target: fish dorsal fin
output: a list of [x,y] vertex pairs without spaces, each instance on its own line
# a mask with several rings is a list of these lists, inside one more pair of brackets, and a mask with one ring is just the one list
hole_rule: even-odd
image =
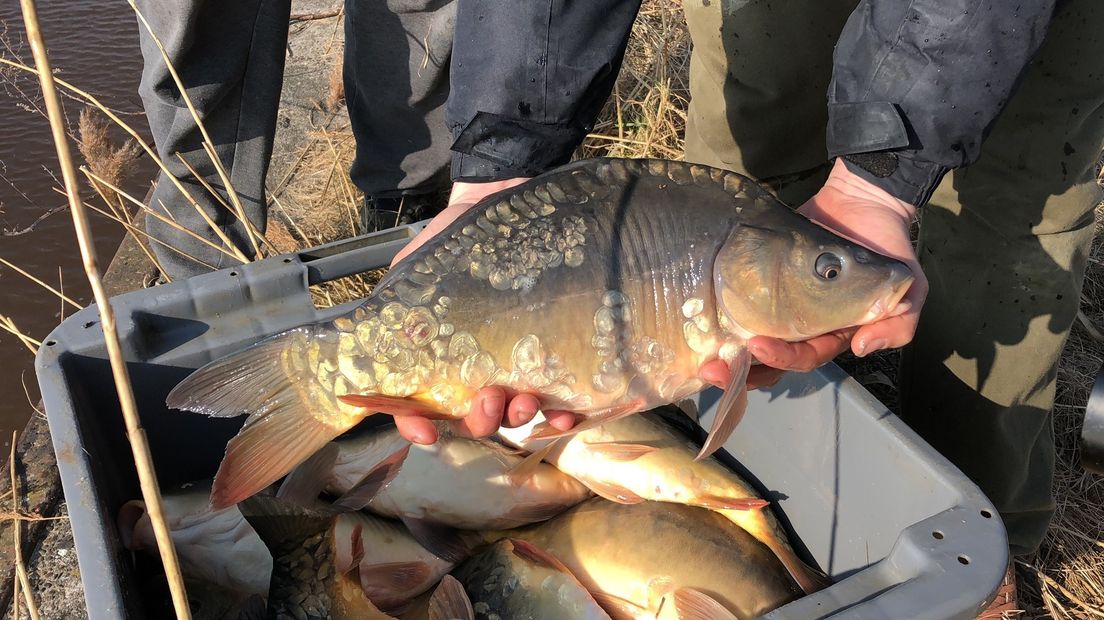
[[424,548],[442,560],[455,564],[466,558],[470,552],[469,546],[464,538],[458,530],[426,519],[422,519],[406,516],[399,516],[401,520],[414,539]]
[[324,532],[332,526],[335,516],[324,512],[314,510],[273,497],[262,495],[254,495],[238,504],[239,509],[246,520],[275,557],[279,557],[298,547],[304,539]]
[[680,588],[675,590],[672,596],[679,620],[737,620],[737,616],[725,608],[713,598],[697,590],[690,588]]
[[428,615],[430,620],[474,620],[474,611],[469,598],[462,584],[454,576],[446,574],[442,579],[430,598]]
[[746,347],[742,347],[731,366],[731,378],[717,407],[715,417],[706,440],[695,460],[701,460],[711,455],[723,446],[742,418],[747,409],[747,395],[746,382],[750,368],[751,356]]
[[337,445],[330,442],[293,469],[281,484],[275,496],[289,502],[308,507],[312,505],[324,489],[326,481],[332,472],[338,457],[339,449]]
[[374,466],[366,475],[335,502],[334,506],[340,509],[353,511],[364,509],[376,495],[390,484],[399,473],[408,454],[411,446],[407,444]]
[[432,568],[425,562],[417,561],[382,563],[359,567],[359,574],[360,580],[366,591],[372,592],[381,591],[391,593],[400,593],[407,592],[425,583],[432,575]]

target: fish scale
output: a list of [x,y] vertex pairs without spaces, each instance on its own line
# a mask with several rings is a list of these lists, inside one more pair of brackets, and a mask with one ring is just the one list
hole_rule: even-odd
[[[845,255],[857,247],[796,215],[753,182],[737,174],[687,163],[658,160],[603,159],[577,162],[483,200],[394,267],[360,306],[338,319],[290,330],[200,369],[169,394],[169,406],[220,416],[251,414],[241,432],[229,444],[212,492],[214,506],[236,502],[266,485],[364,417],[378,411],[402,416],[418,409],[443,420],[465,416],[478,389],[491,384],[536,395],[544,408],[574,411],[595,423],[678,400],[704,387],[696,372],[703,362],[718,358],[747,367],[746,339],[751,333],[793,338],[794,325],[824,324],[824,332],[848,326],[869,313],[876,299],[896,296],[908,269],[889,258],[849,267],[859,280],[842,293],[855,293],[853,300],[830,297],[839,307],[829,313],[782,300],[796,311],[825,313],[831,320],[780,317],[771,291],[791,291],[769,280],[784,270],[798,302],[806,302],[804,288],[823,295],[812,266],[801,265],[828,247]],[[725,436],[743,412],[738,401],[716,429]],[[732,280],[753,294],[746,299],[722,280]],[[742,391],[743,373],[734,373],[733,395]],[[780,262],[794,266],[763,271],[762,265]],[[243,389],[253,385],[280,386],[258,391]],[[702,453],[717,449],[713,436]]]

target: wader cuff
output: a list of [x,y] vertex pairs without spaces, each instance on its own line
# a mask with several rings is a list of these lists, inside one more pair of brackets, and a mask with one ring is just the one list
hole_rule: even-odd
[[[944,176],[951,169],[935,163],[918,160],[900,154],[886,151],[878,153],[893,161],[893,165],[888,167],[880,159],[875,161],[859,156],[843,156],[844,163],[849,170],[895,197],[918,208],[926,204]],[[888,176],[885,172],[890,168]]]
[[535,176],[551,168],[568,162],[575,148],[585,136],[588,129],[582,126],[574,127],[566,123],[542,123],[512,118],[501,115],[481,111],[465,126],[454,130],[452,176],[454,181],[491,181],[523,176]]

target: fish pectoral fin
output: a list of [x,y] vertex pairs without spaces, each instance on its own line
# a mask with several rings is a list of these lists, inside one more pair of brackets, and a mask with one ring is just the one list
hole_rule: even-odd
[[639,443],[605,442],[597,443],[586,443],[587,449],[597,455],[609,460],[624,462],[633,461],[643,456],[654,452],[661,449],[655,446]]
[[330,442],[317,451],[311,456],[291,470],[278,489],[276,497],[286,501],[309,507],[318,497],[324,489],[326,481],[333,470],[337,460],[339,449],[337,445]]
[[614,406],[594,414],[589,415],[582,421],[565,431],[557,429],[546,422],[542,423],[536,427],[526,442],[542,439],[548,439],[571,436],[581,432],[596,428],[618,419],[640,412],[647,402],[642,399],[636,399],[627,403]]
[[409,452],[411,446],[407,444],[374,466],[359,482],[354,485],[343,495],[334,502],[335,507],[343,510],[354,511],[364,509],[375,496],[379,494],[398,474]]
[[680,588],[675,590],[672,596],[677,616],[681,620],[737,620],[737,616],[723,606],[713,598],[693,588]]
[[561,561],[543,549],[535,545],[524,540],[518,539],[508,538],[511,553],[517,557],[533,564],[553,569],[573,576],[573,574],[567,566]]
[[423,519],[406,516],[399,516],[401,520],[414,539],[424,548],[444,561],[456,564],[466,558],[470,553],[470,548],[467,542],[458,530],[427,519]]
[[641,620],[647,618],[654,618],[654,614],[646,608],[635,604],[627,600],[605,592],[595,589],[590,592],[595,601],[605,610],[612,620]]
[[587,478],[583,479],[578,479],[588,488],[597,495],[605,499],[616,503],[629,505],[643,503],[645,499],[634,492],[618,484],[606,481]]
[[220,510],[233,505],[257,493],[304,461],[354,424],[355,420],[345,428],[335,427],[324,423],[310,413],[305,404],[298,400],[286,403],[264,417],[247,423],[228,443],[225,454],[212,484],[211,503],[213,509]]
[[706,440],[695,460],[699,461],[711,455],[725,443],[746,412],[747,404],[747,394],[746,383],[750,366],[751,356],[747,348],[742,348],[732,365],[730,382],[718,404],[715,417]]
[[710,510],[734,510],[741,511],[761,509],[769,505],[769,501],[759,498],[752,497],[738,498],[728,497],[705,494],[699,494],[686,502],[688,505],[702,507]]
[[421,401],[410,398],[396,397],[374,394],[346,394],[337,396],[337,399],[346,404],[397,417],[415,415],[435,420],[451,420],[457,418],[438,408]]
[[474,620],[475,616],[471,602],[462,584],[454,576],[446,574],[434,591],[429,600],[428,620]]
[[408,592],[423,585],[432,578],[432,568],[426,562],[416,561],[408,562],[393,562],[376,564],[359,568],[359,578],[362,586],[366,592],[385,592],[399,594]]
[[537,473],[544,459],[556,448],[560,446],[568,440],[567,438],[560,438],[547,442],[545,445],[529,454],[516,464],[512,466],[507,470],[505,475],[512,486],[520,486]]

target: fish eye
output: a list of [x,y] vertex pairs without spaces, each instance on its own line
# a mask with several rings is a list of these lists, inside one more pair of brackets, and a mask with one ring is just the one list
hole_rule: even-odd
[[838,277],[842,270],[842,262],[840,258],[834,254],[826,251],[818,256],[815,263],[815,270],[819,277],[825,280],[832,280]]

